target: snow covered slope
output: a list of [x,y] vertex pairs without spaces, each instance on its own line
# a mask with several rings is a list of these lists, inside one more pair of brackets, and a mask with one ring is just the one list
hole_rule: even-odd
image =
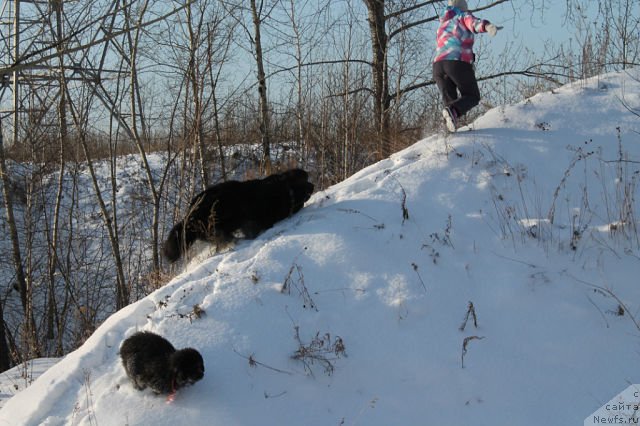
[[[512,106],[496,108],[454,136],[431,136],[321,193],[316,193],[301,212],[252,240],[238,243],[232,251],[193,259],[181,274],[150,296],[110,317],[81,348],[61,360],[28,388],[10,399],[0,412],[0,425],[170,425],[185,424],[228,425],[576,425],[631,383],[639,383],[640,287],[637,280],[640,269],[638,184],[640,164],[640,69],[577,83]],[[138,330],[150,330],[165,336],[178,348],[193,346],[203,354],[206,370],[204,379],[179,393],[171,404],[147,391],[138,393],[127,380],[117,352],[122,340]]]

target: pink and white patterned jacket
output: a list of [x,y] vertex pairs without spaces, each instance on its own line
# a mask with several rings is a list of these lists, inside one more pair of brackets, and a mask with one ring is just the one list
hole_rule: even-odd
[[475,17],[471,12],[465,11],[450,6],[445,9],[444,13],[440,18],[440,25],[437,31],[437,48],[434,62],[446,60],[457,60],[472,63],[474,62],[473,46],[474,42],[474,34],[479,33],[486,32],[485,27],[491,22]]

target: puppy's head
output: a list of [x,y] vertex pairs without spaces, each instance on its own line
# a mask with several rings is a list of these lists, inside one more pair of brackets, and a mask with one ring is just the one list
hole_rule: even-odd
[[196,349],[189,348],[179,350],[172,354],[171,359],[171,367],[174,374],[176,388],[180,388],[194,383],[203,378],[205,369],[203,359],[201,355]]

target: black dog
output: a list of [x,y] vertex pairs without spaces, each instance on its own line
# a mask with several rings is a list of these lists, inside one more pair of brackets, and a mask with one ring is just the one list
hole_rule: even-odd
[[202,378],[204,374],[204,365],[203,358],[197,350],[190,348],[176,350],[170,342],[164,338],[151,332],[137,332],[125,340],[120,349],[120,354],[124,368],[135,389],[142,390],[149,386],[157,394],[172,394],[180,388],[194,383]]
[[196,240],[212,241],[218,245],[229,244],[240,231],[244,238],[253,239],[261,232],[271,227],[276,223],[299,211],[312,194],[314,185],[308,181],[308,173],[301,169],[294,169],[281,173],[272,175],[265,178],[245,181],[228,181],[210,187],[194,197],[184,220],[176,224],[171,230],[162,250],[169,261],[176,262]]

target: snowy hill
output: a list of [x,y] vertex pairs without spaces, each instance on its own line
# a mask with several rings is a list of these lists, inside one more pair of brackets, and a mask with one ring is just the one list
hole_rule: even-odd
[[[640,69],[576,83],[512,106],[495,108],[456,135],[433,135],[313,197],[301,212],[252,240],[240,242],[230,251],[213,255],[206,250],[185,266],[184,272],[150,296],[112,315],[83,346],[45,372],[35,383],[9,400],[0,412],[0,425],[175,425],[179,424],[244,425],[577,425],[631,383],[640,383],[639,361],[640,251],[638,180],[640,176]],[[117,352],[122,340],[138,330],[150,330],[167,337],[177,348],[194,347],[204,355],[205,379],[179,392],[172,404],[150,392],[134,390],[125,375]]]

